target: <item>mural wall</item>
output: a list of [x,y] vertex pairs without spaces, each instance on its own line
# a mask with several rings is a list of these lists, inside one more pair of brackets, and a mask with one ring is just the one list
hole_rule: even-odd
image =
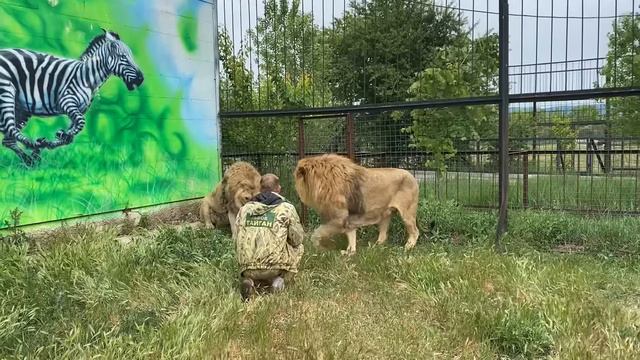
[[22,223],[34,223],[204,196],[219,179],[219,128],[217,119],[213,32],[216,28],[213,1],[181,0],[0,0],[0,136],[3,140],[0,150],[0,220],[8,218],[10,211],[16,207],[23,211]]

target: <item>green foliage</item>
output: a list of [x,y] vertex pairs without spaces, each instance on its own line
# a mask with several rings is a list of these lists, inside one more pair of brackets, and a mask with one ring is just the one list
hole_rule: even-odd
[[491,319],[487,324],[488,331],[485,335],[494,347],[496,347],[499,353],[512,357],[537,358],[542,356],[549,355],[553,347],[553,340],[549,325],[540,310],[532,310],[525,307],[515,307],[515,310],[507,309]]
[[534,117],[532,112],[528,111],[515,111],[510,113],[509,126],[509,136],[510,140],[509,143],[510,149],[514,150],[518,149],[525,150],[529,145],[526,139],[534,137],[537,131],[536,125],[536,120]]
[[[624,16],[617,18],[613,24],[613,28],[608,37],[609,48],[606,62],[601,71],[605,78],[604,87],[637,87],[640,83],[640,29],[637,16]],[[640,103],[637,97],[622,97],[608,100],[607,110],[611,116],[614,132],[628,136],[640,136],[640,114],[636,109],[640,108]]]
[[441,10],[429,1],[387,0],[373,0],[365,2],[352,1],[349,9],[343,17],[335,20],[335,31],[332,38],[333,57],[329,73],[330,82],[335,85],[334,96],[339,103],[351,104],[355,102],[374,103],[406,100],[407,90],[414,81],[415,74],[431,67],[440,49],[462,37],[462,23],[455,12],[449,9]]
[[[416,100],[484,95],[494,92],[497,78],[497,37],[493,35],[472,41],[464,29],[465,22],[455,11],[434,6],[430,1],[384,0],[351,3],[345,15],[321,30],[313,21],[308,9],[303,9],[301,1],[267,0],[265,4],[265,12],[236,52],[226,34],[221,30],[221,53],[224,75],[220,100],[226,110],[278,109],[326,106],[333,104],[376,103],[390,101]],[[371,151],[392,153],[407,150],[411,143],[421,148],[437,152],[440,164],[454,148],[452,138],[469,139],[495,134],[495,108],[472,107],[461,109],[448,109],[439,113],[436,119],[424,120],[433,111],[396,114],[377,114],[376,131],[395,135],[394,141],[381,144],[372,130],[359,135],[358,143],[372,145],[362,148]],[[251,152],[281,150],[287,147],[292,151],[296,132],[291,122],[262,119],[257,126],[255,121],[225,121],[223,125],[223,148]],[[305,132],[308,138],[321,138],[330,126],[323,126]],[[258,74],[247,64],[259,62]],[[392,158],[390,166],[399,166]],[[265,128],[270,130],[265,142]]]
[[[331,99],[328,84],[323,76],[325,63],[322,56],[324,45],[328,46],[328,40],[324,33],[314,24],[310,14],[301,10],[301,1],[267,0],[265,4],[265,14],[259,18],[256,27],[248,32],[242,48],[234,52],[233,44],[224,29],[219,29],[221,59],[224,75],[221,82],[221,106],[223,111],[238,111],[242,110],[296,108],[317,106]],[[294,151],[297,141],[297,123],[278,118],[269,119],[228,120],[223,123],[223,149],[232,152],[271,152]],[[309,128],[307,134],[312,137],[321,134],[330,123],[317,129]],[[254,73],[248,66],[251,61],[259,62],[258,74]]]
[[419,209],[418,217],[420,221],[419,227],[432,242],[445,243],[455,242],[456,243],[480,243],[488,241],[494,232],[497,224],[495,218],[489,213],[468,211],[458,205],[453,201],[438,202],[438,201],[423,200]]
[[[515,247],[524,245],[540,250],[548,251],[564,246],[576,246],[586,253],[610,256],[617,255],[634,257],[640,255],[640,221],[633,217],[587,217],[555,211],[531,210],[533,211],[510,211],[509,232],[506,242]],[[420,228],[424,230],[429,229],[429,236],[433,236],[433,241],[452,239],[457,243],[475,243],[485,240],[494,240],[496,225],[496,212],[476,212],[467,210],[452,201],[447,202],[427,201],[420,211]]]
[[247,56],[245,49],[241,49],[238,53],[234,53],[233,42],[229,35],[225,29],[219,29],[219,48],[220,60],[222,63],[223,77],[221,83],[221,111],[226,111],[239,109],[246,110],[250,110],[254,106],[253,81],[253,73],[245,67]]
[[[261,108],[273,109],[311,107],[320,105],[324,99],[330,100],[329,88],[323,76],[325,64],[322,57],[324,46],[329,44],[325,39],[325,34],[313,22],[311,15],[301,11],[301,1],[267,0],[265,4],[265,13],[258,20],[255,28],[249,29],[237,53],[225,29],[219,29],[220,54],[224,75],[221,86],[221,102],[223,110],[245,111]],[[257,76],[248,66],[251,62],[259,63]]]
[[264,15],[258,20],[256,28],[249,31],[248,35],[250,44],[260,61],[260,71],[259,84],[261,92],[258,102],[258,106],[273,108],[294,108],[324,106],[331,97],[329,88],[324,76],[325,68],[324,54],[329,52],[324,46],[328,46],[325,34],[314,22],[308,8],[302,13],[301,0],[288,1],[284,0],[266,0]]
[[536,211],[529,213],[516,213],[510,221],[510,235],[515,241],[525,243],[542,250],[546,250],[569,245],[578,247],[589,253],[605,255],[621,255],[638,256],[640,252],[640,238],[636,234],[640,229],[640,223],[632,217],[590,218],[564,214],[558,216],[555,212],[547,211]]
[[552,124],[551,132],[553,136],[559,138],[559,144],[561,149],[567,150],[571,150],[575,148],[576,144],[576,140],[577,132],[571,124],[571,117],[566,117],[561,114],[554,114],[550,118]]
[[585,121],[590,122],[594,121],[601,120],[602,116],[598,111],[597,105],[582,105],[578,106],[572,107],[572,111],[568,114],[572,119],[572,121],[579,123]]
[[[248,153],[276,151],[287,151],[291,145],[295,143],[297,134],[296,129],[291,123],[277,119],[262,119],[258,122],[254,119],[225,120],[222,129],[222,146],[225,151],[231,153]],[[233,44],[228,34],[224,29],[219,29],[219,38],[220,59],[224,76],[221,82],[221,111],[238,110],[251,110],[257,108],[259,97],[254,88],[254,74],[246,68],[248,49],[240,49],[239,53],[234,53]],[[265,141],[265,136],[269,136],[269,141]]]
[[[419,2],[403,0],[375,0],[367,2],[351,2],[349,10],[339,19],[334,21],[335,31],[331,31],[331,65],[326,75],[333,86],[334,101],[341,104],[392,102],[406,100],[407,92],[416,74],[427,67],[432,63],[438,48],[460,36],[461,23],[451,11],[436,9],[429,1]],[[406,113],[390,115],[381,113],[377,126],[378,131],[395,136],[395,141],[377,145],[369,151],[392,153],[399,151],[406,151],[410,143],[409,136],[399,133],[397,123],[401,128],[408,126],[411,120]],[[358,136],[359,141],[374,144],[379,141],[374,133],[366,133]],[[393,158],[389,166],[399,166]]]
[[127,245],[122,245],[113,239],[112,234],[99,234],[90,228],[69,229],[62,238],[51,239],[48,245],[39,246],[29,251],[25,246],[0,245],[0,288],[4,295],[0,303],[0,357],[15,356],[58,358],[82,358],[101,353],[110,358],[139,358],[141,354],[174,357],[178,354],[186,358],[199,358],[203,346],[212,345],[225,327],[224,322],[232,321],[238,302],[229,298],[227,286],[231,281],[233,267],[230,239],[218,233],[213,234],[194,231],[179,232],[168,230],[157,236]]
[[28,238],[25,232],[19,228],[20,222],[21,217],[23,213],[19,208],[15,208],[9,212],[10,214],[10,219],[4,219],[5,231],[10,234],[4,236],[0,234],[0,243],[19,244],[25,242]]
[[[432,65],[422,71],[409,89],[411,96],[410,100],[456,98],[490,94],[495,91],[498,68],[498,45],[497,36],[491,35],[473,41],[463,38],[440,49]],[[464,107],[452,107],[440,109],[418,109],[411,112],[413,123],[407,130],[411,133],[413,145],[430,152],[434,155],[430,165],[442,171],[446,170],[446,160],[454,156],[458,148],[455,143],[456,140],[465,141],[489,137],[497,132],[497,108],[493,106],[468,106]]]

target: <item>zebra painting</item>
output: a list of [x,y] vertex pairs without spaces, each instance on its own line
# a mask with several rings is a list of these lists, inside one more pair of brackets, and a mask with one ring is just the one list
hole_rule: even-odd
[[[15,152],[25,165],[32,166],[39,161],[41,149],[51,149],[70,144],[78,133],[84,128],[85,120],[84,115],[91,104],[94,96],[111,75],[120,76],[130,92],[141,85],[144,79],[143,73],[136,64],[130,49],[116,33],[102,29],[104,33],[95,37],[79,59],[70,59],[23,49],[0,49],[0,131],[3,135],[2,145]],[[22,131],[31,116],[51,117],[64,114],[70,118],[71,122],[68,128],[57,131],[55,140],[40,138],[35,141],[27,138]],[[24,150],[32,150],[30,155]],[[19,143],[26,149],[20,148]]]

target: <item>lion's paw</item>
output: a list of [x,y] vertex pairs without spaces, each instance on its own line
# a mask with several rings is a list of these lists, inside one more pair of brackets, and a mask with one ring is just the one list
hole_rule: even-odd
[[345,250],[341,250],[341,254],[344,255],[351,257],[351,256],[355,255],[355,250],[349,249]]
[[413,249],[414,248],[416,244],[411,243],[407,243],[406,245],[405,243],[404,249],[405,251],[409,251]]

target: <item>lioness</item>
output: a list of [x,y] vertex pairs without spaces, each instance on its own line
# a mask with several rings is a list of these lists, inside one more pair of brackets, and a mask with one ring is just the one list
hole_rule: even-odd
[[220,224],[224,224],[228,221],[232,233],[235,237],[235,222],[236,216],[240,208],[252,198],[256,195],[260,193],[260,186],[261,174],[250,164],[242,160],[231,165],[225,172],[222,180],[217,186],[215,191],[204,198],[201,207],[201,216],[205,226],[209,227],[207,221],[211,222],[211,217],[227,217],[226,221],[219,218]]
[[320,247],[323,239],[339,233],[345,233],[348,239],[348,248],[343,253],[353,255],[356,251],[356,230],[363,226],[377,224],[379,228],[379,234],[376,244],[383,244],[387,239],[387,233],[393,211],[397,211],[403,220],[408,234],[405,250],[415,247],[419,234],[416,222],[416,216],[419,194],[419,187],[415,178],[406,170],[391,168],[366,168],[356,164],[348,158],[334,154],[325,154],[299,160],[294,172],[296,190],[303,203],[318,212],[322,223],[313,233],[311,239],[316,247]]

